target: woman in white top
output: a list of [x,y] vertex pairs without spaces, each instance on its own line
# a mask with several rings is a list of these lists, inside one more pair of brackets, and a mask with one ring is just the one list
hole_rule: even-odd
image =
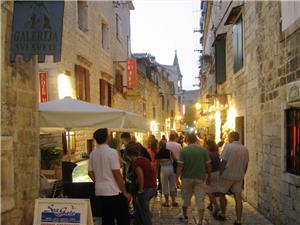
[[170,150],[166,149],[166,144],[164,141],[161,145],[160,151],[157,153],[155,157],[159,162],[161,166],[161,177],[162,189],[162,193],[165,197],[165,202],[161,205],[165,207],[170,207],[169,200],[169,195],[171,196],[172,204],[173,208],[178,206],[178,204],[176,201],[176,175],[174,172],[172,154]]

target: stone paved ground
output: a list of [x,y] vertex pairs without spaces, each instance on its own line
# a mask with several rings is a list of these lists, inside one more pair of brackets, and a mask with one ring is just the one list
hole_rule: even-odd
[[[181,209],[180,207],[173,208],[171,207],[167,208],[161,206],[161,200],[160,196],[158,196],[152,200],[151,205],[151,211],[153,214],[153,225],[179,225],[183,224],[188,225],[197,224],[195,220],[198,218],[196,209],[190,208],[188,214],[189,219],[188,222],[181,222],[177,219],[175,217]],[[243,202],[243,212],[242,225],[273,225],[265,218],[251,206],[247,202]],[[235,215],[235,211],[234,200],[231,196],[227,196],[228,203],[227,214],[227,218],[225,222],[216,221],[209,210],[205,209],[205,220],[207,225],[229,225],[233,224],[235,219],[236,219]],[[208,204],[208,199],[206,199],[206,207]],[[180,198],[178,198],[178,202],[180,202]]]
[[[151,202],[150,207],[151,208],[153,225],[191,225],[198,224],[194,221],[197,217],[197,213],[196,209],[190,208],[188,214],[189,219],[188,222],[182,222],[174,217],[181,211],[181,207],[170,207],[166,208],[161,206],[161,199],[160,195],[156,196]],[[273,225],[265,218],[251,206],[247,202],[243,202],[243,212],[242,225]],[[232,225],[236,217],[235,216],[234,200],[231,196],[227,196],[228,203],[227,212],[227,218],[225,222],[216,221],[211,214],[209,210],[205,209],[205,217],[206,225]],[[95,225],[101,225],[101,221],[95,221]],[[178,202],[181,204],[180,198],[178,196]],[[208,199],[206,199],[206,207],[208,204]]]

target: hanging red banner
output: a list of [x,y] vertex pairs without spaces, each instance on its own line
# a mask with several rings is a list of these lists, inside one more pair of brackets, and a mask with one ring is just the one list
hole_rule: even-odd
[[47,84],[47,72],[39,72],[40,86],[40,101],[42,102],[44,102],[48,101],[48,97]]
[[130,89],[131,89],[135,88],[137,79],[137,64],[135,59],[133,58],[129,58],[127,61],[128,80],[127,86],[129,90]]

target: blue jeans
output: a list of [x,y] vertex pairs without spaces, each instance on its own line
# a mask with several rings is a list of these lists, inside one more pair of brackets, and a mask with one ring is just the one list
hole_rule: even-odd
[[156,193],[156,189],[154,188],[146,188],[143,193],[139,194],[139,193],[136,194],[135,203],[136,208],[135,209],[135,225],[152,225],[151,216],[150,214],[149,203],[152,197],[154,197]]

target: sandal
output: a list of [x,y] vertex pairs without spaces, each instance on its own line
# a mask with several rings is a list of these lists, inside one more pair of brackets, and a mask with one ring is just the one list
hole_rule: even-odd
[[166,203],[162,203],[162,206],[165,207],[170,207],[170,205]]
[[213,217],[217,220],[224,221],[226,220],[226,217],[223,215],[216,213],[214,215],[213,213]]
[[178,207],[180,205],[176,202],[173,202],[172,205],[172,207]]

